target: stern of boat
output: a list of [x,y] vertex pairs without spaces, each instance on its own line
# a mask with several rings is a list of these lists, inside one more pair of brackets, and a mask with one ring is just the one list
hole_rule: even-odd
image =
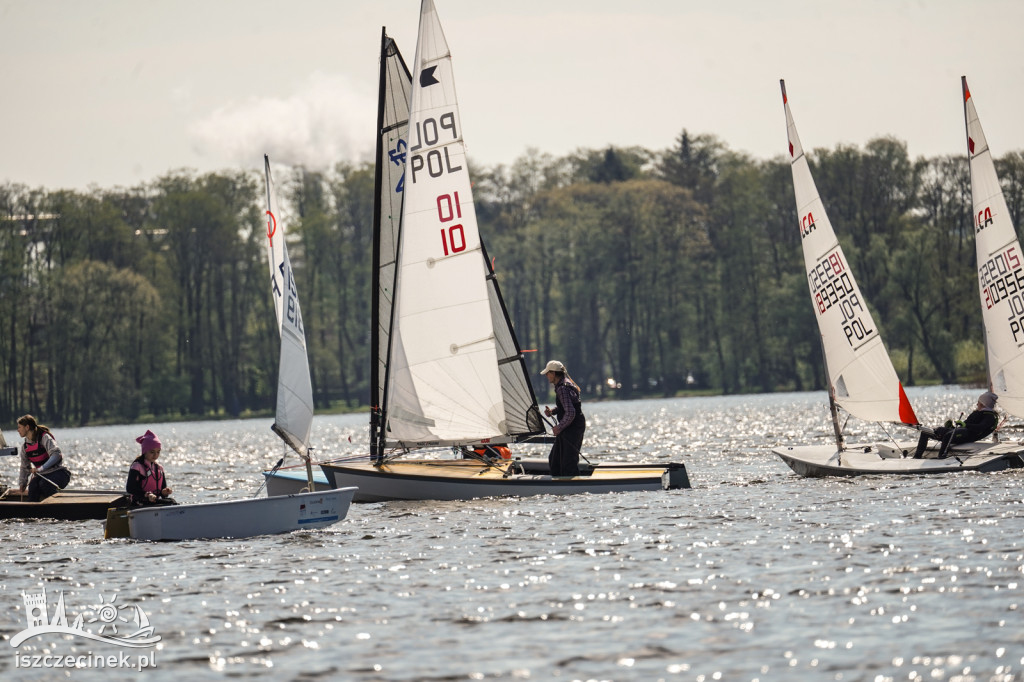
[[672,462],[667,465],[662,477],[662,486],[664,490],[687,489],[692,488],[685,465],[681,463]]

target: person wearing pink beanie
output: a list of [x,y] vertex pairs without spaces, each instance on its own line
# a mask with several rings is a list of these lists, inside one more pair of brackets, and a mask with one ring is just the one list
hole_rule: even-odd
[[156,462],[162,451],[162,444],[156,435],[148,429],[142,436],[136,438],[136,442],[141,445],[141,452],[131,465],[128,476],[126,487],[133,505],[169,505],[177,504],[170,496],[173,491],[167,484],[166,477],[162,466]]

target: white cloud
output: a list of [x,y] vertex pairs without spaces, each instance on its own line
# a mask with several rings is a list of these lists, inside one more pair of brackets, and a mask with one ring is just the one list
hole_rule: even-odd
[[266,152],[276,164],[302,165],[312,170],[325,170],[340,161],[358,161],[373,158],[373,127],[376,115],[376,100],[358,90],[346,76],[314,72],[296,93],[286,98],[253,98],[218,109],[188,127],[188,135],[197,154],[223,162],[250,166]]

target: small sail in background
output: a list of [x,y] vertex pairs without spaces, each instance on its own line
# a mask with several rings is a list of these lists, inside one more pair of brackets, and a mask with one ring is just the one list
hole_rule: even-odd
[[287,444],[303,457],[308,459],[309,442],[314,409],[308,359],[297,289],[287,250],[284,226],[279,220],[275,189],[270,167],[269,157],[265,156],[265,169],[267,196],[267,249],[270,272],[270,286],[275,306],[281,343],[278,381],[276,419],[273,429]]

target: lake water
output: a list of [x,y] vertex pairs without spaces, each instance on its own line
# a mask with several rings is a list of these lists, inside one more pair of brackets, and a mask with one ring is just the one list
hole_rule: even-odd
[[[98,657],[125,651],[122,647],[52,634],[35,637],[13,649],[9,641],[27,626],[22,593],[46,589],[51,611],[62,593],[69,623],[76,613],[95,618],[102,604],[139,605],[162,640],[150,653],[153,680],[238,678],[392,680],[945,680],[1024,681],[1024,471],[911,478],[803,479],[792,473],[769,449],[780,444],[829,442],[831,431],[823,392],[586,404],[589,430],[584,452],[686,462],[694,489],[656,493],[353,505],[346,520],[325,530],[243,540],[148,543],[102,539],[102,522],[0,521],[4,550],[0,560],[0,673],[4,680],[63,679],[67,671],[27,669],[28,655]],[[65,429],[55,432],[75,471],[74,487],[120,487],[137,447],[133,438],[151,426],[164,443],[162,461],[180,503],[252,495],[262,481],[258,473],[283,453],[266,420]],[[325,457],[363,453],[367,430],[365,415],[317,417],[313,434]],[[973,406],[978,390],[941,387],[908,391],[922,421],[934,424]],[[72,679],[102,679],[113,673],[93,667],[72,671]],[[0,459],[0,481],[12,483],[16,461]],[[885,437],[875,426],[850,422],[864,437]]]

